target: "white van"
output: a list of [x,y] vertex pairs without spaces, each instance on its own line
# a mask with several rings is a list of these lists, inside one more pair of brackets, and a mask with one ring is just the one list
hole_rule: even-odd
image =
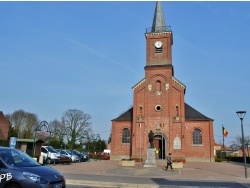
[[54,163],[59,163],[60,159],[60,155],[53,147],[49,146],[42,146],[41,149],[41,156],[43,156],[44,162],[49,163],[47,164]]
[[104,149],[103,153],[106,154],[110,154],[111,152],[111,150],[105,149]]

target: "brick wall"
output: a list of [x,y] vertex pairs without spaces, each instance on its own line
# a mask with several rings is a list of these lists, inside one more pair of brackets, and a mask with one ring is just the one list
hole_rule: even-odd
[[9,124],[4,115],[2,111],[0,111],[0,133],[1,131],[0,135],[0,139],[5,140],[9,139],[8,138]]
[[[145,78],[133,87],[133,118],[129,121],[112,121],[111,159],[121,159],[125,157],[141,157],[145,159],[147,155],[147,148],[149,147],[148,134],[151,130],[157,134],[154,141],[156,147],[163,147],[165,152],[164,156],[171,152],[174,158],[185,158],[189,160],[210,161],[213,156],[213,122],[209,120],[207,121],[185,121],[185,102],[184,98],[185,92],[185,86],[174,77],[172,62],[172,47],[173,41],[172,36],[172,32],[153,33],[149,33],[145,34],[146,38],[146,55]],[[202,132],[202,145],[192,145],[192,132],[195,128],[199,128]],[[131,131],[131,144],[122,144],[121,141],[123,128],[129,128]],[[160,41],[163,43],[162,48],[162,53],[156,53],[154,45],[156,41]]]

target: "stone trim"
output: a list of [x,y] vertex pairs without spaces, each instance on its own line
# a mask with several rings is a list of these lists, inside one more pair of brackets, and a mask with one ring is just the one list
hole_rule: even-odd
[[186,88],[187,87],[174,77],[172,77],[172,80],[175,82],[181,87],[185,90]]
[[132,87],[133,90],[140,86],[143,82],[145,82],[146,79],[142,79],[141,81],[136,84],[136,85]]

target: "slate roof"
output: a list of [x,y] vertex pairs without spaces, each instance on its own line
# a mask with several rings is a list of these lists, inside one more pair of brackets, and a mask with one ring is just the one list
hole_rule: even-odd
[[113,121],[132,121],[133,117],[133,107],[131,107],[131,108],[122,114],[118,117],[112,120]]
[[214,120],[207,117],[193,108],[187,104],[185,102],[185,119],[188,120],[194,120],[198,121],[199,119],[199,121],[206,120],[212,120],[212,121]]
[[[207,117],[193,108],[187,104],[185,102],[185,120],[189,120],[190,122],[190,120],[201,121],[213,121],[213,119]],[[111,121],[132,121],[133,119],[133,107],[131,108],[116,118]]]
[[152,27],[152,32],[161,32],[166,31],[166,25],[163,12],[162,9],[162,7],[161,2],[157,1],[156,4],[154,16]]

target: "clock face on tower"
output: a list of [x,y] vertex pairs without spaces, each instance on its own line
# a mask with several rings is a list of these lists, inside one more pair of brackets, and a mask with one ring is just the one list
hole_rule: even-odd
[[161,48],[162,46],[162,42],[160,41],[156,41],[154,44],[156,48]]

